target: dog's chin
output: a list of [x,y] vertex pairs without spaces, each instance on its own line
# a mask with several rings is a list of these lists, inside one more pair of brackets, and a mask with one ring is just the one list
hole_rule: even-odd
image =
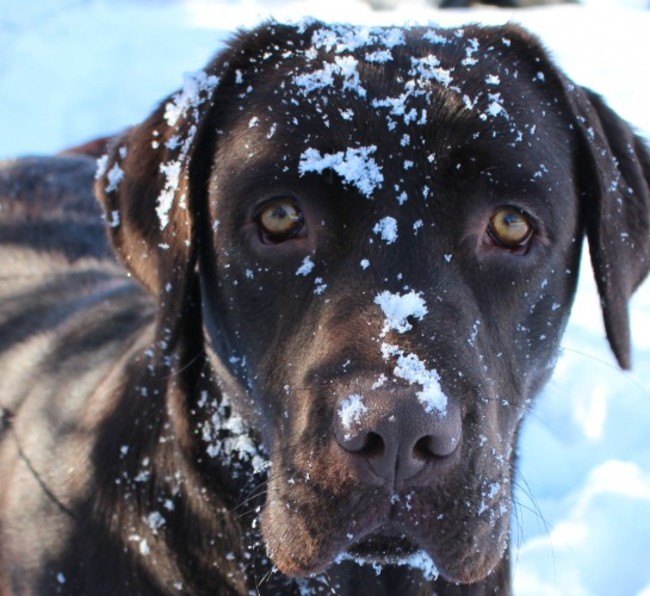
[[276,566],[281,572],[290,577],[312,577],[332,570],[333,567],[351,563],[372,568],[373,573],[380,573],[384,567],[398,567],[410,572],[421,573],[423,579],[429,581],[441,578],[456,584],[466,584],[481,581],[489,575],[498,563],[500,557],[494,553],[490,556],[482,556],[476,552],[471,556],[458,561],[449,561],[441,559],[432,553],[415,539],[407,535],[379,529],[365,536],[361,539],[344,544],[331,545],[331,548],[321,548],[318,556],[312,559],[305,558],[305,551],[290,557],[272,557]]
[[384,566],[400,566],[416,568],[421,570],[427,579],[433,579],[439,575],[437,567],[430,555],[425,551],[414,541],[402,535],[393,535],[389,533],[377,532],[366,536],[362,539],[334,549],[326,554],[322,553],[320,559],[312,561],[312,565],[303,565],[298,569],[292,563],[288,566],[282,564],[280,560],[275,561],[277,567],[287,575],[302,577],[314,576],[329,570],[334,566],[348,562],[370,566],[378,574]]

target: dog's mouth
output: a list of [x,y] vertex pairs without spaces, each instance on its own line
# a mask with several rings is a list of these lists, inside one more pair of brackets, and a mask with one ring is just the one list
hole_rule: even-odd
[[388,533],[380,533],[378,532],[366,537],[360,541],[352,544],[347,551],[350,555],[361,560],[376,562],[383,562],[388,563],[393,560],[407,557],[421,549],[410,539],[403,535],[392,535]]
[[372,565],[378,573],[383,565],[402,566],[420,569],[426,579],[435,579],[439,574],[437,567],[429,554],[410,538],[402,534],[392,534],[388,532],[376,532],[351,545],[346,551],[337,557],[336,562],[352,561],[361,565]]

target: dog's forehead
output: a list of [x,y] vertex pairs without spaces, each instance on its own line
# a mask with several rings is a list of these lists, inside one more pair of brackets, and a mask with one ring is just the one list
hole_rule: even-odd
[[320,25],[303,32],[289,30],[289,34],[274,37],[251,53],[235,71],[236,82],[241,89],[240,99],[263,103],[270,110],[277,111],[283,106],[292,120],[307,107],[321,112],[324,124],[329,128],[353,119],[356,109],[363,109],[366,118],[384,119],[388,132],[395,131],[402,124],[418,123],[425,126],[434,111],[440,117],[453,116],[502,127],[505,131],[524,105],[534,106],[537,87],[543,88],[547,74],[541,68],[535,72],[535,59],[523,54],[521,40],[512,47],[518,31],[508,29],[498,32],[493,29],[369,28]]
[[242,52],[232,69],[231,89],[235,91],[237,107],[227,126],[237,140],[237,148],[228,147],[229,155],[245,161],[271,153],[285,160],[300,158],[303,174],[306,168],[330,168],[335,161],[343,169],[346,163],[372,160],[383,168],[388,160],[407,170],[418,162],[430,169],[462,154],[467,158],[472,153],[492,153],[492,159],[511,161],[526,143],[526,158],[539,164],[534,141],[548,137],[557,126],[545,126],[558,109],[543,68],[537,68],[535,57],[523,55],[517,30],[473,27],[463,29],[415,28],[374,28],[318,24],[303,28],[270,25],[249,49]]

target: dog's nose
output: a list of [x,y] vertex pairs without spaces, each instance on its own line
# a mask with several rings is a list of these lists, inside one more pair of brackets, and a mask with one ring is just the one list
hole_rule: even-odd
[[432,462],[440,462],[453,454],[460,444],[462,431],[460,409],[455,401],[449,400],[444,411],[428,411],[411,393],[383,391],[364,396],[353,394],[339,401],[334,424],[335,440],[347,452],[364,463],[356,466],[362,481],[374,483],[377,477],[388,483],[400,482],[411,479]]

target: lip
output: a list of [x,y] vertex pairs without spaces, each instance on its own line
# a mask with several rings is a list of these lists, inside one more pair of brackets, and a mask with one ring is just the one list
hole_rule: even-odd
[[412,539],[403,534],[385,532],[379,531],[371,534],[352,544],[347,550],[351,555],[363,560],[382,562],[388,562],[409,556],[421,549]]
[[337,556],[334,562],[338,564],[348,561],[361,565],[371,565],[378,574],[383,565],[402,566],[420,570],[426,580],[436,579],[440,574],[436,565],[430,554],[423,549],[410,537],[403,534],[380,531],[375,532],[352,544],[348,549]]

